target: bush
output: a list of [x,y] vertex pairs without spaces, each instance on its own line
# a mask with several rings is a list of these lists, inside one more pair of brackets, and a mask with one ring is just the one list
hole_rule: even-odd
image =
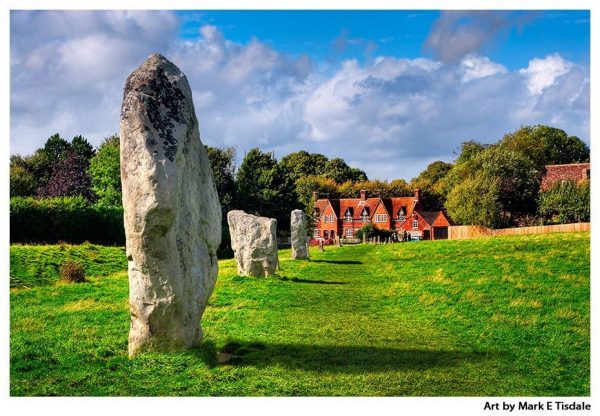
[[367,238],[372,238],[379,237],[383,239],[391,237],[392,231],[380,229],[372,224],[367,224],[355,232],[355,238],[361,240],[363,239],[363,234]]
[[82,265],[79,263],[71,261],[67,261],[62,264],[60,268],[60,272],[61,280],[66,283],[83,283],[88,281],[85,277],[85,271]]
[[541,193],[539,200],[539,207],[538,214],[550,223],[570,223],[590,220],[590,184],[588,180],[578,184],[572,181],[565,181],[563,182],[557,182],[552,188]]
[[10,199],[10,243],[39,243],[54,244],[61,240],[66,243],[79,244],[88,240],[92,243],[104,245],[117,245],[121,246],[125,244],[125,238],[122,208],[90,205],[83,197],[60,197],[41,199],[15,197]]

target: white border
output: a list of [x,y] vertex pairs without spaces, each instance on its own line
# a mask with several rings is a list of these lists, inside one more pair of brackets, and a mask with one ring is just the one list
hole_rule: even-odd
[[[174,414],[178,412],[221,415],[230,413],[267,415],[314,414],[416,414],[472,415],[506,413],[494,411],[483,412],[485,401],[516,403],[520,398],[302,398],[69,398],[9,398],[9,349],[8,328],[9,307],[8,226],[9,222],[8,199],[8,165],[10,128],[9,97],[10,80],[9,73],[9,18],[10,10],[35,9],[61,10],[66,9],[100,10],[123,9],[161,9],[238,10],[261,9],[296,10],[329,9],[376,10],[442,10],[446,9],[541,10],[591,10],[591,73],[595,73],[599,30],[594,24],[598,19],[598,7],[593,0],[554,1],[542,0],[492,0],[442,1],[427,0],[413,1],[375,0],[230,0],[226,2],[179,0],[168,1],[158,0],[124,0],[92,0],[84,2],[76,0],[5,0],[1,11],[0,32],[2,61],[0,93],[2,97],[0,124],[2,135],[0,150],[3,163],[0,175],[0,229],[5,233],[0,253],[0,277],[2,284],[0,319],[0,352],[2,367],[0,382],[0,407],[4,414],[28,415],[33,414],[58,415],[118,414],[165,413]],[[593,224],[592,237],[592,288],[592,351],[598,350],[598,277],[593,274],[599,270],[597,256],[598,238]],[[594,121],[598,104],[598,82],[591,82],[590,141],[593,164],[597,158],[592,138],[597,136],[598,129]],[[597,355],[592,355],[592,397],[584,399],[597,413],[600,403],[596,398],[600,392],[599,363]],[[599,206],[596,182],[600,178],[592,168],[592,216],[595,221]],[[562,414],[592,414],[589,412],[558,412]],[[536,398],[521,398],[532,401]]]

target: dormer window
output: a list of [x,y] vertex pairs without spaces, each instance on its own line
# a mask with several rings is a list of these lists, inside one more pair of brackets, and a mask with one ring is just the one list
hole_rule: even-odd
[[363,222],[366,222],[368,219],[368,215],[366,209],[363,209],[362,213],[361,214],[361,218]]
[[352,219],[352,215],[350,209],[347,209],[345,213],[345,220],[347,221],[351,221]]
[[400,207],[397,214],[397,219],[400,221],[404,221],[406,213],[406,207],[402,206],[404,207]]
[[418,221],[417,219],[413,219],[412,224],[412,228],[417,229],[418,227]]

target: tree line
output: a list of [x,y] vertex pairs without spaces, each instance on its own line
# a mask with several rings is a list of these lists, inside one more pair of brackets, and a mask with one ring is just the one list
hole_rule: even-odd
[[[414,195],[414,189],[422,189],[423,210],[446,210],[456,224],[477,224],[495,228],[544,222],[565,222],[589,219],[589,182],[558,184],[550,190],[540,193],[539,186],[547,165],[590,161],[589,147],[578,138],[556,128],[540,125],[526,126],[507,134],[494,144],[486,144],[473,140],[463,142],[456,152],[454,162],[435,161],[408,182],[403,179],[389,181],[369,180],[365,172],[349,165],[341,158],[330,159],[323,154],[298,151],[277,160],[273,153],[255,148],[247,151],[238,167],[235,148],[206,147],[223,212],[224,238],[223,250],[227,250],[229,239],[225,214],[232,209],[241,209],[247,212],[277,219],[279,233],[285,236],[289,231],[289,215],[292,209],[303,208],[310,214],[313,192],[333,198],[356,197],[362,188],[370,195],[386,197]],[[58,197],[82,197],[90,206],[121,208],[121,188],[119,158],[119,137],[114,135],[105,139],[96,150],[82,135],[75,136],[70,142],[56,134],[30,156],[13,155],[10,159],[10,197],[32,197],[38,199]]]

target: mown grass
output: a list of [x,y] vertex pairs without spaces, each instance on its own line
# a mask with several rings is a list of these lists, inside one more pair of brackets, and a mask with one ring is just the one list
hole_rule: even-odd
[[221,261],[218,282],[203,320],[205,345],[191,351],[174,354],[144,354],[131,359],[127,358],[128,292],[126,271],[91,278],[89,283],[70,285],[61,284],[11,289],[10,395],[78,395],[321,396],[586,396],[590,394],[589,301],[590,252],[588,232],[539,236],[502,237],[478,240],[328,247],[324,253],[313,250],[311,261],[291,261],[287,250],[280,251],[281,269],[278,277],[263,279],[236,276],[234,260]]

